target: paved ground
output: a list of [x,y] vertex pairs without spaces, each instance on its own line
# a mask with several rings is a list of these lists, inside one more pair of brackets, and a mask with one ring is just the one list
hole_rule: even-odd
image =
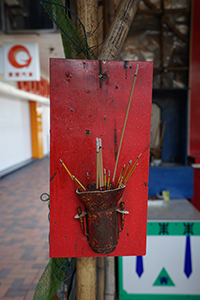
[[48,245],[49,222],[48,221],[48,208],[47,203],[40,201],[39,197],[44,192],[49,192],[49,157],[44,159],[35,161],[27,166],[0,179],[0,300],[32,300],[35,288],[49,260]]

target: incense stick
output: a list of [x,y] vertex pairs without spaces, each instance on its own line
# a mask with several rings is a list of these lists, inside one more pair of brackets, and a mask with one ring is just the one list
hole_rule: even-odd
[[104,169],[104,185],[106,188],[106,169]]
[[119,181],[119,186],[118,187],[120,188],[123,181],[123,177],[124,178],[122,175],[120,182]]
[[74,175],[73,174],[73,179],[84,189],[82,190],[86,190],[86,189]]
[[113,173],[113,177],[112,181],[114,182],[117,168],[119,157],[120,152],[123,138],[125,129],[128,116],[129,111],[132,98],[133,92],[134,89],[137,76],[138,69],[139,65],[137,64],[135,73],[133,82],[130,95],[129,98],[129,100],[126,113],[124,121],[124,123],[121,135],[118,151],[116,160],[115,165],[114,171]]
[[86,189],[74,175],[72,175],[62,160],[60,159],[61,162],[64,168],[65,168],[72,180],[74,180],[81,186],[83,190],[87,190]]
[[121,179],[121,177],[124,171],[126,165],[124,164],[123,168],[122,169],[117,182],[117,187]]
[[136,159],[129,172],[126,177],[125,179],[124,177],[124,182],[127,182],[128,179],[126,179],[130,177],[135,166],[140,157],[141,157],[142,153],[136,158]]
[[99,175],[99,140],[100,139],[96,138],[96,189],[98,189]]
[[100,137],[99,139],[99,174],[100,188],[103,187],[104,183],[103,180],[104,182],[103,177],[103,164],[102,149],[102,142]]
[[132,160],[130,160],[124,172],[123,177],[122,176],[118,186],[120,188],[122,184],[123,180],[123,178],[125,178],[127,172],[131,163],[132,163]]
[[62,160],[60,158],[60,161],[63,166],[66,170],[73,181],[73,176],[72,175]]
[[124,185],[125,185],[133,173],[136,168],[139,164],[138,162],[133,169],[129,176],[127,175],[126,179],[124,181]]
[[127,172],[131,163],[132,163],[132,160],[130,160],[124,172],[123,177],[125,178]]
[[110,170],[108,170],[108,178],[107,189],[109,189],[110,181]]

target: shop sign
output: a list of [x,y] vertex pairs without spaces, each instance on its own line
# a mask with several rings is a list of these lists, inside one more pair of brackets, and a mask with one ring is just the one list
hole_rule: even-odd
[[37,43],[5,43],[3,49],[4,47],[4,74],[5,80],[16,81],[40,81],[40,71],[39,56],[39,52]]

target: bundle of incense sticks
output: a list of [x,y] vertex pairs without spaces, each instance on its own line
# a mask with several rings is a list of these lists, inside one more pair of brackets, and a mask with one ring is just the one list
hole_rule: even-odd
[[[96,151],[96,190],[107,190],[111,189],[120,188],[126,185],[129,179],[135,170],[139,163],[137,163],[142,154],[142,153],[138,156],[132,166],[131,167],[132,161],[133,160],[130,160],[126,167],[125,163],[118,178],[118,180],[114,181],[116,182],[110,181],[110,170],[108,170],[108,177],[107,179],[106,169],[103,169],[103,161],[102,148],[102,144],[101,139],[97,138],[96,139],[97,146]],[[62,160],[60,159],[61,163],[73,181],[74,181],[85,191],[89,190],[87,189],[89,188],[85,188],[83,184],[73,175],[71,173]],[[87,177],[89,180],[89,174],[87,171]]]
[[101,138],[96,138],[96,190],[104,188],[104,189],[119,188],[126,184],[128,180],[131,176],[135,170],[138,165],[137,160],[141,157],[142,153],[137,157],[135,161],[130,170],[129,169],[130,165],[132,164],[132,160],[130,160],[127,166],[127,168],[125,164],[124,165],[117,181],[116,182],[110,181],[110,170],[108,170],[108,180],[107,182],[107,177],[106,170],[103,166],[102,144],[102,142]]
[[[102,143],[102,142],[101,138],[96,137],[96,190],[104,188],[104,189],[119,188],[126,184],[129,179],[138,165],[137,161],[141,157],[142,153],[137,157],[135,161],[130,170],[129,169],[130,165],[132,164],[132,160],[130,160],[127,166],[127,167],[124,165],[117,181],[115,179],[118,163],[121,147],[125,130],[127,120],[133,93],[136,81],[139,65],[137,64],[133,81],[130,94],[128,103],[125,117],[121,135],[117,156],[115,164],[115,168],[114,168],[112,181],[110,181],[110,169],[108,172],[108,180],[107,182],[106,173],[106,169],[103,169]],[[71,174],[65,165],[62,160],[60,160],[62,164],[70,176],[72,180],[75,180],[77,184],[81,186],[83,190],[87,190],[86,189],[75,176]],[[87,173],[87,177],[89,180],[89,173]]]

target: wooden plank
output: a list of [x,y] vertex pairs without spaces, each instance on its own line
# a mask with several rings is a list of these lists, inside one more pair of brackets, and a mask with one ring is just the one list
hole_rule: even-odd
[[[77,186],[60,163],[61,158],[72,174],[76,176],[83,185],[95,182],[96,174],[96,137],[102,137],[104,169],[111,171],[112,176],[115,164],[115,157],[118,147],[131,88],[137,64],[139,64],[138,74],[130,109],[116,174],[117,179],[124,164],[128,163],[131,159],[135,161],[139,154],[143,153],[139,161],[139,166],[128,182],[124,194],[125,207],[130,213],[125,219],[124,230],[120,232],[117,246],[110,256],[131,255],[144,255],[146,248],[146,206],[148,187],[149,148],[150,138],[151,104],[152,86],[152,78],[153,62],[127,62],[126,64],[122,61],[102,61],[102,73],[107,73],[108,78],[103,81],[100,89],[99,68],[99,60],[81,60],[51,59],[51,127],[50,176],[57,174],[50,184],[51,203],[50,234],[50,257],[83,257],[106,256],[106,254],[98,254],[93,251],[81,230],[80,222],[73,217],[77,214],[77,207],[81,205],[83,212],[85,208],[76,193]],[[87,179],[87,171],[91,175]]]
[[184,42],[188,44],[189,42],[188,38],[182,34],[170,20],[164,16],[163,17],[163,22],[167,24],[169,28],[170,27]]

